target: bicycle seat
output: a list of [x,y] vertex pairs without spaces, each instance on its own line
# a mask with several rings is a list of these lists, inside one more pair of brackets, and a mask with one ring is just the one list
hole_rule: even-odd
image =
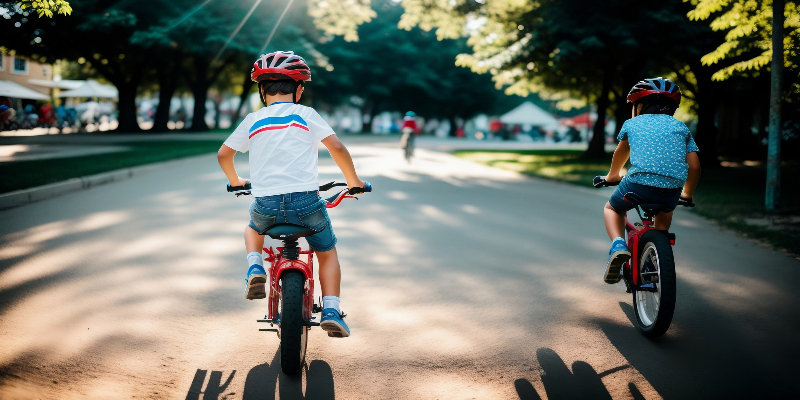
[[639,196],[632,192],[629,192],[624,195],[624,199],[634,205],[639,207],[646,216],[654,216],[661,212],[665,212],[665,208],[660,204],[643,204],[642,200]]
[[270,226],[259,233],[262,235],[266,235],[274,239],[285,241],[295,241],[300,238],[312,235],[319,232],[304,226],[287,223],[279,223]]

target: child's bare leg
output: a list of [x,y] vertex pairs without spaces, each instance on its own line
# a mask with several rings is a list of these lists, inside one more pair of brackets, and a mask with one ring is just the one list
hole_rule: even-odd
[[316,252],[319,263],[319,277],[322,294],[323,297],[328,296],[339,296],[340,292],[341,271],[336,248],[331,250],[323,252]]
[[245,234],[244,232],[246,249],[248,253],[256,252],[261,253],[263,248],[265,238],[249,226],[245,228]]
[[612,240],[618,237],[624,237],[625,219],[625,214],[621,214],[612,208],[609,202],[607,202],[604,208],[604,220],[606,229],[610,239]]
[[660,230],[666,231],[670,228],[674,210],[670,212],[666,213],[662,212],[657,215],[654,220],[654,225],[655,229]]

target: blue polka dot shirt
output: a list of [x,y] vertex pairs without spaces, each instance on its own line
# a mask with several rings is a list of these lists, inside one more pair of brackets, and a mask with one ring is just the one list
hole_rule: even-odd
[[682,188],[688,176],[688,165],[685,160],[687,153],[699,151],[687,126],[673,117],[665,114],[644,114],[625,121],[618,136],[618,141],[628,140],[631,152],[630,157],[631,166],[625,179],[638,184],[663,188]]

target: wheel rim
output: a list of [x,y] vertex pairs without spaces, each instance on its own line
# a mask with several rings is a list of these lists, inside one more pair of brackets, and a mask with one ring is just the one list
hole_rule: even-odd
[[660,306],[661,294],[661,272],[658,253],[653,243],[648,243],[645,247],[641,259],[640,268],[639,285],[654,282],[657,291],[652,292],[641,290],[636,291],[637,307],[638,315],[640,320],[645,327],[649,327],[653,325],[657,319]]

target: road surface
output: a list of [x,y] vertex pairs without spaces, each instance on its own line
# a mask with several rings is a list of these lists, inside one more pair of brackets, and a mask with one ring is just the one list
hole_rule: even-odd
[[[678,298],[673,325],[663,338],[648,341],[633,327],[631,298],[622,285],[606,285],[601,278],[609,245],[602,223],[602,207],[611,192],[528,178],[460,160],[443,153],[421,150],[411,166],[404,162],[399,149],[354,141],[350,147],[362,178],[372,182],[376,191],[331,211],[343,268],[342,305],[353,335],[345,339],[328,338],[318,327],[311,331],[306,370],[300,378],[287,378],[280,373],[277,336],[259,331],[255,320],[264,316],[266,301],[244,301],[242,294],[246,263],[242,237],[250,199],[230,197],[213,155],[192,158],[160,172],[0,212],[0,398],[351,399],[416,399],[789,398],[799,394],[800,317],[800,261],[723,230],[684,210],[676,212]],[[330,158],[321,159],[321,182],[341,178]],[[246,176],[246,157],[239,157],[241,173]]]

